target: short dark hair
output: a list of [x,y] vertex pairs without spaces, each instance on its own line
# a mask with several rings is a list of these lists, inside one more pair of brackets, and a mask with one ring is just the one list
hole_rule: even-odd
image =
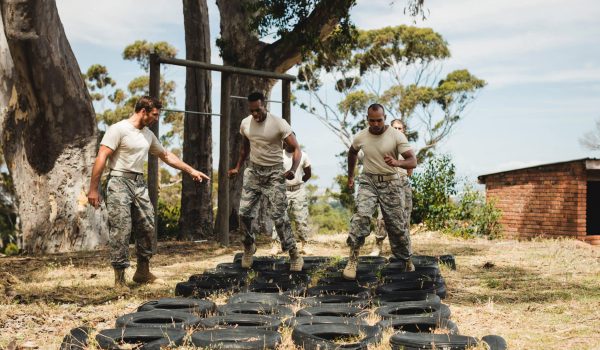
[[265,101],[265,97],[263,93],[259,92],[252,92],[247,98],[249,102],[259,101],[257,100],[259,100],[263,102]]
[[395,119],[391,121],[390,125],[392,125],[392,126],[396,123],[398,123],[402,125],[404,129],[405,128],[406,130],[406,124],[400,119]]
[[372,103],[374,104],[369,105],[368,110],[371,110],[376,111],[380,109],[383,110],[385,116],[385,109],[381,104],[377,103]]
[[136,113],[141,111],[143,109],[147,111],[147,112],[151,112],[154,108],[160,109],[162,108],[162,104],[158,98],[147,96],[142,96],[144,97],[139,98],[135,105],[134,110]]

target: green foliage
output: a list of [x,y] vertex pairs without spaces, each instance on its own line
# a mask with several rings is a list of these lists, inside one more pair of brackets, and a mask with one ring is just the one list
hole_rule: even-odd
[[332,233],[347,232],[349,228],[349,223],[351,215],[350,211],[339,204],[340,202],[332,201],[330,196],[327,194],[318,199],[315,203],[309,206],[309,211],[311,222],[315,224],[319,227],[319,233]]
[[441,230],[460,237],[469,238],[476,236],[485,236],[491,238],[498,237],[501,231],[500,219],[501,213],[495,206],[493,201],[486,202],[484,195],[475,189],[470,184],[466,184],[455,202],[451,198],[457,194],[458,181],[455,174],[455,168],[449,156],[445,155],[432,156],[422,167],[420,171],[413,174],[411,181],[413,192],[413,208],[411,219],[413,223],[425,223],[429,229]]
[[[126,118],[133,113],[136,101],[142,96],[149,94],[149,78],[147,74],[135,78],[127,84],[127,91],[116,87],[116,83],[110,76],[106,67],[95,63],[83,75],[93,100],[100,104],[95,107],[102,112],[96,113],[98,123],[108,126]],[[176,48],[165,42],[152,43],[145,40],[138,40],[126,47],[123,52],[124,59],[138,62],[143,71],[148,72],[149,58],[150,53],[156,53],[168,57],[174,57],[177,53]],[[176,112],[164,112],[163,122],[171,127],[169,131],[165,132],[161,135],[161,141],[165,146],[170,146],[176,138],[182,139],[183,133],[183,114]],[[166,80],[161,74],[160,89],[160,98],[165,108],[176,104],[175,95],[176,85],[174,81]],[[105,106],[110,103],[110,107]]]
[[177,237],[180,231],[179,222],[181,211],[180,202],[168,203],[164,201],[161,196],[158,203],[158,239],[173,239]]
[[413,191],[413,210],[411,216],[412,222],[417,223],[425,222],[427,226],[433,229],[440,229],[445,227],[446,223],[450,220],[452,212],[452,206],[449,198],[456,193],[457,182],[455,174],[455,167],[452,163],[450,156],[446,155],[441,155],[429,159],[424,163],[420,165],[420,171],[414,173],[410,179]]
[[[428,28],[402,25],[371,30],[358,30],[346,45],[331,46],[327,44],[318,52],[308,55],[299,71],[297,89],[309,93],[311,103],[298,102],[299,106],[320,119],[338,136],[345,146],[349,146],[352,135],[365,126],[366,106],[376,102],[384,105],[389,120],[395,118],[403,120],[408,127],[407,137],[412,141],[423,144],[418,158],[425,158],[433,154],[437,144],[448,136],[453,127],[460,119],[465,107],[475,98],[476,94],[487,83],[464,70],[455,70],[442,79],[435,78],[440,70],[440,63],[450,57],[449,45],[440,34]],[[336,107],[320,97],[319,92],[325,81],[335,81],[334,87],[342,96]],[[408,7],[422,8],[422,2],[411,0]]]

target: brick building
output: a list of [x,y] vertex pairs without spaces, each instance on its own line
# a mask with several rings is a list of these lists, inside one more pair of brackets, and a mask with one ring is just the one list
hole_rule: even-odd
[[497,207],[503,212],[501,222],[506,236],[518,238],[570,236],[600,246],[600,159],[581,159],[529,167],[482,175],[478,177],[479,182],[485,184],[487,200],[495,198]]

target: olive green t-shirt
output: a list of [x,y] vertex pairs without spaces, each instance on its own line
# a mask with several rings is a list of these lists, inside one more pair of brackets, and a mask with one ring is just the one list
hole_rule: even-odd
[[388,126],[386,130],[380,135],[375,135],[369,132],[368,128],[362,130],[353,138],[352,147],[357,151],[363,151],[364,155],[363,162],[363,173],[382,175],[389,175],[398,173],[398,168],[389,166],[385,163],[384,156],[389,155],[396,159],[401,158],[401,154],[411,149],[406,136],[399,131],[393,128]]
[[251,115],[243,119],[240,126],[240,133],[246,137],[250,143],[250,161],[256,164],[264,166],[272,166],[283,163],[283,147],[282,143],[284,139],[288,137],[292,132],[290,125],[284,119],[274,116],[268,112],[265,120],[259,123],[255,121]]

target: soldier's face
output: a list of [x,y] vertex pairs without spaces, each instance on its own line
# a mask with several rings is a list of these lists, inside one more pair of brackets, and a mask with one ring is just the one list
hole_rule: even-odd
[[160,112],[157,108],[153,108],[150,112],[144,109],[144,115],[142,119],[142,122],[144,126],[150,126],[154,124],[158,121],[160,113]]
[[261,100],[256,100],[258,101],[250,101],[248,102],[249,110],[252,116],[255,121],[260,123],[266,119],[266,110],[263,105]]
[[395,123],[391,126],[395,129],[403,133],[404,135],[405,131],[404,126],[400,123]]
[[367,118],[369,126],[369,131],[374,134],[380,134],[384,131],[385,123],[385,118],[384,111],[381,109],[376,110],[370,109],[368,112]]

